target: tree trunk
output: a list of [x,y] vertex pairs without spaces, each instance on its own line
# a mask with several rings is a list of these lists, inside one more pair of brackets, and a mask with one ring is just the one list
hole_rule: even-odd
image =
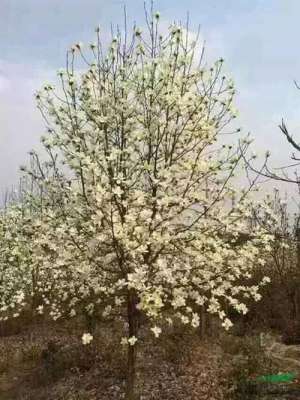
[[200,338],[203,340],[205,338],[206,330],[206,315],[204,306],[200,306]]
[[211,314],[210,314],[206,311],[205,310],[206,326],[207,334],[210,338],[212,336],[214,332],[213,331],[212,327]]
[[298,322],[299,320],[299,296],[298,287],[295,292],[295,300],[294,298],[295,304],[295,318]]
[[[300,230],[298,226],[297,227],[296,231],[297,245],[297,272],[296,276],[299,277],[300,267]],[[299,298],[298,285],[296,285],[294,297],[294,307],[295,319],[298,320],[299,320],[299,302],[298,304]]]
[[[136,390],[136,362],[137,344],[133,345],[128,344],[127,353],[127,372],[126,391],[125,400],[137,400],[139,396],[137,395]],[[134,336],[137,337],[138,333],[138,313],[136,307],[137,302],[137,298],[134,292],[130,291],[128,295],[127,309],[128,327],[128,336],[130,337]]]
[[298,303],[297,289],[294,289],[294,290],[291,295],[292,311],[292,319],[297,321],[299,316]]
[[96,326],[97,325],[95,316],[93,315],[85,314],[85,317],[86,327],[89,333],[91,333],[95,332]]

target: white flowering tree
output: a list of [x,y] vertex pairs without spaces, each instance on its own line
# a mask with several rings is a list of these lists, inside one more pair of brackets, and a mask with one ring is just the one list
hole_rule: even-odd
[[[26,237],[24,230],[26,229],[26,221],[23,216],[21,210],[13,206],[10,210],[2,210],[0,213],[0,239],[1,243],[0,252],[0,304],[1,320],[5,320],[11,317],[17,317],[24,306],[26,294],[31,291],[30,268],[30,255],[28,251],[28,247],[24,241]],[[32,297],[30,292],[29,297]]]
[[[38,238],[40,222],[31,212],[30,208],[23,204],[14,204],[0,211],[0,313],[0,320],[5,321],[11,318],[18,318],[25,308],[29,312],[35,313],[37,308],[40,304],[40,296],[44,293],[49,282],[48,277],[43,277],[44,270],[40,270],[39,265],[38,254],[36,247],[39,243],[35,240]],[[39,253],[43,258],[43,252]]]
[[[234,93],[233,85],[222,73],[223,59],[219,60],[210,68],[195,61],[196,42],[191,41],[188,28],[173,24],[164,37],[159,32],[159,13],[147,17],[148,30],[145,34],[135,27],[132,38],[117,33],[106,50],[102,45],[100,29],[96,29],[96,40],[86,52],[80,44],[74,45],[68,54],[66,70],[59,71],[59,89],[47,84],[37,95],[38,105],[47,122],[48,134],[41,138],[57,170],[65,171],[71,184],[39,175],[35,178],[45,187],[44,196],[55,193],[59,200],[56,206],[49,200],[35,223],[36,230],[32,252],[43,278],[36,282],[43,301],[37,310],[48,310],[54,319],[83,312],[88,315],[101,314],[102,318],[122,317],[126,323],[124,336],[121,341],[128,349],[128,373],[126,395],[127,400],[135,399],[135,361],[139,340],[140,314],[148,319],[148,325],[156,337],[160,335],[164,321],[171,323],[175,318],[196,328],[199,324],[199,311],[202,306],[210,313],[217,314],[226,329],[232,325],[225,312],[228,305],[243,313],[247,312],[247,298],[259,299],[259,286],[245,285],[254,266],[262,262],[261,253],[272,237],[258,224],[249,233],[249,219],[253,205],[245,195],[249,192],[235,190],[231,183],[249,143],[245,141],[238,146],[226,145],[220,135],[236,115],[232,104]],[[83,335],[84,344],[92,339],[90,332]],[[76,57],[80,58],[79,74],[76,71]],[[82,60],[86,65],[86,71],[82,72]],[[246,240],[238,240],[247,232]]]
[[12,317],[18,318],[24,309],[41,312],[43,308],[40,303],[42,298],[47,302],[51,291],[53,274],[45,276],[46,269],[40,267],[44,262],[44,242],[39,241],[44,211],[48,212],[60,206],[61,202],[58,195],[62,193],[60,189],[65,182],[56,169],[55,159],[48,148],[51,162],[42,163],[34,151],[30,152],[29,168],[21,167],[21,170],[27,172],[22,177],[17,188],[5,194],[3,206],[0,210],[0,320],[5,321]]

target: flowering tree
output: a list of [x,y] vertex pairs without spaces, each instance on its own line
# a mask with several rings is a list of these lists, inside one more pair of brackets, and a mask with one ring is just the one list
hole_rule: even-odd
[[23,307],[25,303],[25,295],[30,289],[30,255],[28,251],[28,247],[24,241],[26,237],[25,231],[26,227],[26,221],[21,212],[16,206],[7,211],[1,211],[0,218],[0,238],[1,242],[0,255],[0,300],[1,320],[5,320],[12,316],[16,318]]
[[[147,17],[148,30],[146,34],[136,27],[130,40],[117,32],[107,50],[103,49],[100,30],[96,30],[96,43],[90,44],[90,52],[84,52],[82,44],[75,44],[68,54],[66,70],[59,71],[60,85],[58,90],[48,84],[37,94],[38,106],[47,122],[48,134],[42,138],[57,173],[50,179],[37,171],[36,178],[44,188],[44,196],[58,199],[57,204],[49,200],[35,221],[36,231],[32,252],[43,279],[36,281],[43,300],[38,310],[48,309],[54,319],[83,312],[89,315],[100,313],[103,318],[122,317],[125,321],[126,334],[121,341],[128,349],[127,400],[135,397],[135,362],[141,314],[148,318],[150,328],[156,338],[160,335],[164,320],[171,324],[175,318],[196,328],[199,324],[199,311],[201,306],[220,317],[223,327],[228,328],[232,325],[225,312],[228,304],[241,313],[248,312],[243,298],[259,299],[258,286],[244,285],[255,264],[262,263],[261,250],[272,238],[259,224],[249,231],[249,219],[253,205],[246,196],[247,190],[239,192],[232,187],[231,181],[249,144],[247,140],[236,146],[223,144],[220,135],[236,115],[232,105],[234,93],[233,85],[222,73],[222,58],[210,68],[204,66],[202,56],[199,65],[195,62],[196,42],[191,42],[188,28],[172,24],[164,37],[159,32],[159,13]],[[87,65],[86,72],[76,73],[75,62],[77,54]],[[89,343],[93,337],[87,332],[83,337],[84,343]],[[239,236],[248,232],[246,240],[240,241]],[[233,206],[229,200],[234,196]]]
[[55,159],[48,148],[48,154],[53,157],[51,162],[42,163],[34,151],[30,152],[29,168],[21,167],[21,171],[27,171],[22,177],[17,189],[6,193],[3,207],[0,212],[0,320],[6,320],[11,317],[18,317],[25,307],[29,310],[41,312],[43,308],[41,304],[42,297],[48,303],[49,291],[52,286],[51,281],[53,274],[44,275],[47,270],[40,268],[44,258],[43,242],[39,241],[42,220],[41,216],[46,209],[48,213],[61,204],[58,194],[63,182],[62,175],[58,174],[55,164]]

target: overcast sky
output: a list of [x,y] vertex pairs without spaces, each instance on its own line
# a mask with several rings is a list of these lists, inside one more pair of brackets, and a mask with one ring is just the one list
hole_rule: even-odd
[[[282,117],[286,119],[289,127],[300,137],[300,94],[292,83],[294,79],[300,79],[300,50],[299,46],[300,30],[300,0],[157,0],[154,8],[160,11],[164,23],[185,19],[186,13],[189,12],[194,27],[201,24],[201,37],[205,38],[208,59],[223,57],[226,62],[226,67],[235,81],[238,92],[236,105],[240,112],[240,124],[245,132],[250,131],[256,140],[256,147],[262,155],[268,147],[272,152],[273,162],[279,164],[288,161],[288,148],[277,127]],[[129,19],[134,20],[141,24],[143,20],[143,0],[129,0],[125,1],[107,0],[0,0],[0,179],[0,192],[17,181],[19,165],[26,161],[28,151],[33,148],[38,148],[39,138],[44,131],[44,124],[35,107],[33,94],[44,81],[54,81],[56,69],[64,66],[66,49],[76,42],[88,43],[94,40],[94,28],[100,23],[104,31],[109,31],[111,23],[122,23],[123,5],[126,4]]]

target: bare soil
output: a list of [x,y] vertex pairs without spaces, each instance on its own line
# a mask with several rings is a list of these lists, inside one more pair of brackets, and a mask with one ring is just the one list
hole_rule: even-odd
[[[66,324],[36,323],[25,327],[21,332],[0,338],[0,400],[119,400],[123,398],[126,366],[126,352],[119,344],[119,336],[115,330],[113,335],[111,329],[118,329],[118,326],[98,327],[92,343],[85,347],[81,342],[82,326]],[[220,360],[220,350],[217,345],[203,341],[193,332],[168,332],[157,341],[150,336],[144,338],[144,345],[140,347],[138,362],[138,382],[141,400],[197,400],[201,399],[212,400],[222,400],[224,396],[222,388],[224,384],[223,366]]]

